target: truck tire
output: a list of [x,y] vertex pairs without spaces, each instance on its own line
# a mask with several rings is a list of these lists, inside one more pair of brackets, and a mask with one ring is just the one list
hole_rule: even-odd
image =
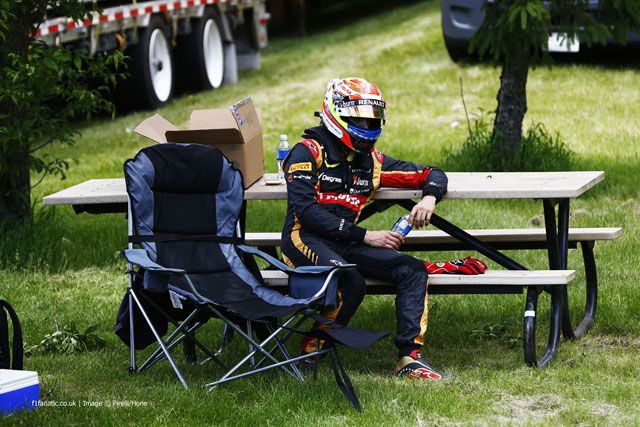
[[220,87],[223,81],[225,67],[223,37],[221,31],[222,27],[218,11],[212,7],[206,7],[202,17],[194,21],[191,33],[179,38],[176,56],[179,65],[180,83],[181,88],[195,90],[208,90]]
[[126,53],[132,58],[129,67],[130,75],[128,85],[129,90],[128,96],[133,105],[140,107],[150,107],[154,109],[160,108],[171,102],[174,92],[174,77],[171,45],[166,23],[159,15],[151,17],[148,27],[139,32],[138,43],[130,47]]

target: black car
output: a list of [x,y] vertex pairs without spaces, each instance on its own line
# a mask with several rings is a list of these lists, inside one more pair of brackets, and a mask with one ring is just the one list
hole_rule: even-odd
[[[486,2],[490,8],[493,0],[442,0],[442,26],[445,44],[451,58],[456,61],[468,56],[469,41],[483,22],[485,14],[483,7]],[[549,52],[558,52],[576,53],[585,49],[578,40],[567,43],[566,38],[551,33],[549,43]],[[627,45],[640,46],[640,34],[631,31],[627,40]],[[588,9],[593,12],[598,8],[599,0],[589,0]]]

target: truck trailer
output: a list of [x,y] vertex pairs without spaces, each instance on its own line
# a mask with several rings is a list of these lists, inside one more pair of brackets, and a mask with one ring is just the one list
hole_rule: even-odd
[[[215,89],[224,84],[235,84],[238,78],[238,70],[260,69],[260,49],[267,45],[267,22],[269,17],[265,5],[265,0],[170,0],[136,1],[98,0],[97,4],[102,10],[101,14],[94,13],[80,21],[74,21],[67,17],[55,15],[55,10],[41,23],[35,36],[50,46],[71,44],[86,51],[89,55],[119,49],[130,58],[128,64],[129,77],[119,91],[126,96],[128,102],[136,107],[159,108],[171,102],[176,89],[191,90]],[[96,0],[82,0],[92,2]]]

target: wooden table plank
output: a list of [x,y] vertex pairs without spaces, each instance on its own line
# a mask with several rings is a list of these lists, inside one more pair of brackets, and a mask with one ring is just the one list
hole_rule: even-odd
[[[434,274],[429,275],[429,285],[465,286],[488,285],[521,286],[554,285],[567,284],[573,280],[576,274],[574,270],[487,270],[484,274],[478,275]],[[274,286],[287,286],[287,276],[284,272],[277,270],[264,270],[260,272],[269,285]],[[368,286],[384,285],[389,283],[379,280],[367,279]]]
[[[451,199],[497,199],[530,198],[572,198],[577,197],[603,180],[606,174],[601,171],[587,171],[583,172],[530,172],[498,173],[476,172],[472,173],[460,172],[447,173],[449,180],[449,189],[444,198]],[[48,196],[43,199],[43,205],[95,204],[126,203],[127,199],[124,178],[118,179],[98,179],[90,180]],[[265,185],[261,179],[245,191],[245,200],[286,200],[286,185]],[[403,189],[381,188],[373,198],[381,200],[417,199],[423,194],[420,189]],[[275,174],[265,174],[270,177]]]
[[[601,171],[579,171],[577,172],[455,172],[446,173],[449,179],[448,191],[444,198],[449,199],[484,199],[543,198],[575,198],[605,179],[605,173]],[[259,181],[245,191],[245,200],[286,200],[286,185],[264,185]],[[412,199],[422,198],[422,189],[405,189],[381,188],[373,198],[383,200]]]
[[119,178],[115,179],[93,179],[58,192],[43,198],[43,205],[62,205],[85,204],[127,203],[127,196],[124,178]]
[[[546,230],[542,228],[529,228],[525,229],[470,229],[464,231],[484,242],[492,243],[525,241],[530,242],[546,242]],[[623,230],[619,227],[606,227],[602,228],[569,228],[568,241],[589,241],[614,240],[622,236]],[[455,238],[440,230],[411,230],[405,238],[405,244],[418,244],[422,243],[437,244],[453,243],[458,242]],[[254,246],[280,246],[281,232],[253,232],[246,233],[245,240],[246,244]]]

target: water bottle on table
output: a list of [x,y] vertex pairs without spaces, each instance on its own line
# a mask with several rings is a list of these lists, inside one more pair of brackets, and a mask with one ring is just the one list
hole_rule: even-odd
[[284,160],[288,154],[290,149],[290,144],[289,146],[287,135],[280,135],[280,142],[277,149],[277,157],[276,155],[277,163],[277,173],[278,181],[284,184],[284,172],[282,166]]
[[406,237],[409,232],[413,227],[414,226],[409,225],[409,224],[408,220],[410,215],[409,214],[405,214],[398,219],[394,225],[391,230],[392,231],[400,233],[403,237]]

